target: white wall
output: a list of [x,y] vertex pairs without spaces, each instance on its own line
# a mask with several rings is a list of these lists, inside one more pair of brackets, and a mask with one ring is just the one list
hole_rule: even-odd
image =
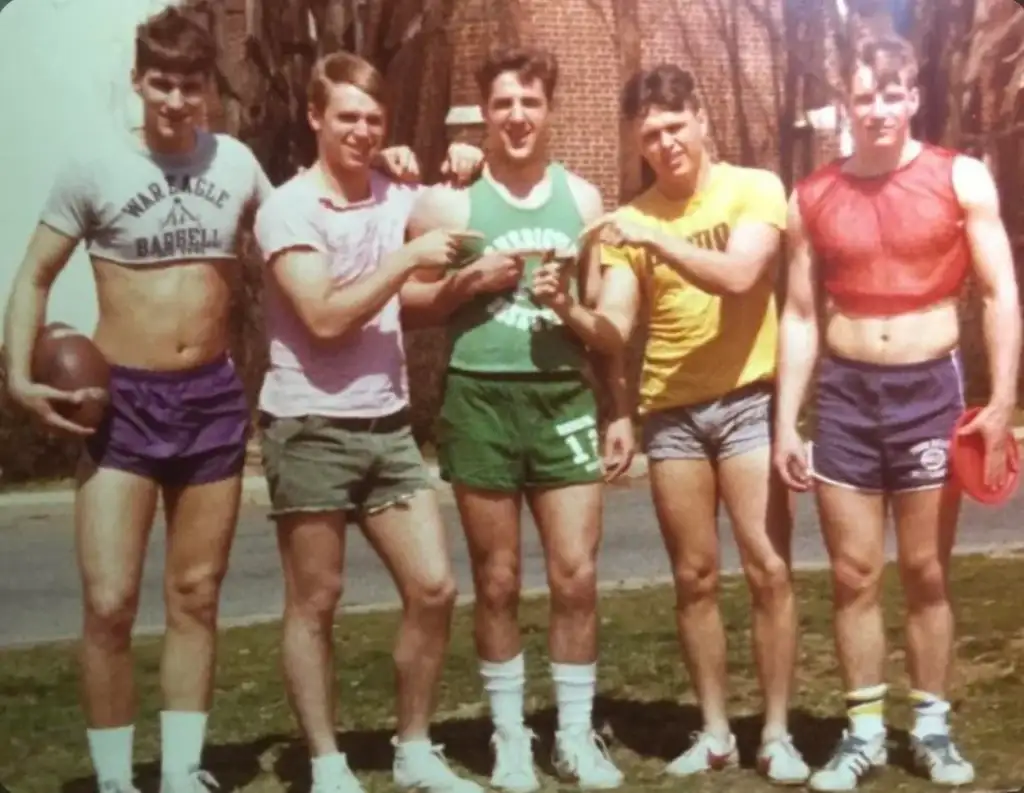
[[[0,72],[6,76],[0,83],[0,246],[0,290],[4,303],[57,167],[64,158],[115,128],[137,123],[140,113],[130,82],[134,29],[139,20],[169,4],[170,0],[13,0],[0,13]],[[88,260],[81,245],[54,286],[47,319],[65,321],[90,334],[95,328],[97,313],[95,289]]]

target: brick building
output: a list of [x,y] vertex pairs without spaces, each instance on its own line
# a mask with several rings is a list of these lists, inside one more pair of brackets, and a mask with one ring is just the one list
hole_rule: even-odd
[[[724,160],[779,168],[778,126],[782,111],[785,58],[781,0],[762,0],[743,4],[712,0],[661,0],[637,3],[644,67],[668,60],[693,69],[708,112],[717,151]],[[612,204],[619,193],[619,148],[618,95],[625,76],[621,71],[610,0],[520,0],[529,22],[529,40],[552,49],[559,57],[561,73],[553,138],[554,156],[601,187],[607,201]],[[479,97],[472,73],[489,46],[496,43],[500,27],[496,7],[502,0],[462,0],[457,7],[451,31],[456,69],[449,99],[452,106],[476,104]]]
[[[677,62],[694,70],[711,122],[713,139],[719,156],[730,161],[787,170],[780,158],[779,133],[780,118],[792,123],[795,109],[786,107],[785,79],[788,42],[782,19],[784,0],[751,0],[741,3],[718,0],[650,0],[637,3],[644,67],[663,61]],[[554,156],[598,185],[611,205],[619,193],[619,157],[618,95],[623,79],[613,21],[612,0],[518,0],[532,42],[551,48],[559,58],[561,73],[554,130]],[[488,48],[499,42],[505,0],[457,0],[449,29],[431,41],[424,66],[426,77],[418,97],[405,96],[405,101],[436,109],[475,105],[479,96],[472,74]],[[243,58],[243,41],[252,17],[245,0],[224,0],[224,63]],[[447,144],[442,130],[430,127],[417,129],[415,145],[422,153],[438,157]],[[790,4],[805,16],[804,27],[815,28],[814,17],[823,17],[820,0],[805,0]],[[443,78],[450,49],[454,69],[450,81]]]

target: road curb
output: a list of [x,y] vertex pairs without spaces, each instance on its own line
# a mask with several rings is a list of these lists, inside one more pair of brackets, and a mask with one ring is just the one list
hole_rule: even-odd
[[[671,575],[652,575],[652,576],[598,581],[597,588],[599,595],[606,596],[671,586],[673,582]],[[1013,558],[1024,554],[1024,542],[1003,544],[993,543],[970,543],[954,548],[954,557],[984,556],[990,558]],[[335,619],[341,619],[349,615],[395,613],[401,610],[401,600],[393,600],[339,606]],[[245,616],[218,619],[218,631],[272,624],[281,620],[281,612],[257,613]],[[77,634],[39,640],[28,639],[0,644],[0,652],[21,650],[58,645],[78,641],[81,637]],[[793,572],[819,572],[828,570],[830,566],[827,560],[796,561],[792,566]],[[719,572],[724,583],[736,582],[743,586],[742,567],[734,565],[723,565]],[[545,586],[523,588],[520,594],[520,601],[541,599],[549,596],[549,589]],[[164,626],[138,626],[133,631],[133,636],[138,638],[162,636],[165,632]],[[472,605],[476,600],[473,592],[457,596],[456,607]],[[886,551],[886,564],[895,562],[895,553]]]
[[[74,504],[74,490],[70,488],[53,488],[55,489],[0,494],[0,508],[68,506]],[[243,482],[242,504],[250,506],[270,506],[266,482],[263,474],[252,474],[246,476]],[[648,465],[645,455],[636,455],[630,468],[624,476],[628,479],[642,478],[647,475]],[[450,496],[450,487],[442,481],[436,464],[429,464],[428,469],[443,497]]]

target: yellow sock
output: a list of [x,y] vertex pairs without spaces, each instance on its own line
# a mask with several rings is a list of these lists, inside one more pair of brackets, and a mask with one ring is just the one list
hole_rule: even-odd
[[948,728],[947,715],[950,710],[950,704],[940,696],[919,690],[912,690],[910,694],[910,700],[914,707],[915,723],[912,732],[915,737],[922,738],[929,735],[948,735]]
[[881,684],[876,686],[868,687],[846,693],[846,706],[850,727],[850,733],[858,738],[871,739],[876,737],[885,730],[884,717],[884,704],[887,691],[887,684]]

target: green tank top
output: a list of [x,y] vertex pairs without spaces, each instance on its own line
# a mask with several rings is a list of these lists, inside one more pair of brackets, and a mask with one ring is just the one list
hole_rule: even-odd
[[[528,288],[541,258],[537,256],[527,260],[523,276],[516,291],[484,294],[465,304],[449,319],[451,345],[450,366],[455,369],[485,373],[534,373],[580,371],[585,361],[583,345],[552,311],[535,303]],[[540,207],[528,209],[515,206],[503,197],[488,179],[482,177],[469,188],[470,212],[468,228],[485,236],[468,247],[473,252],[463,261],[463,267],[485,253],[537,248],[549,248],[578,252],[577,239],[584,226],[569,186],[567,173],[562,165],[552,164],[547,168],[552,190],[548,200]],[[578,294],[578,283],[574,273],[570,288]]]

